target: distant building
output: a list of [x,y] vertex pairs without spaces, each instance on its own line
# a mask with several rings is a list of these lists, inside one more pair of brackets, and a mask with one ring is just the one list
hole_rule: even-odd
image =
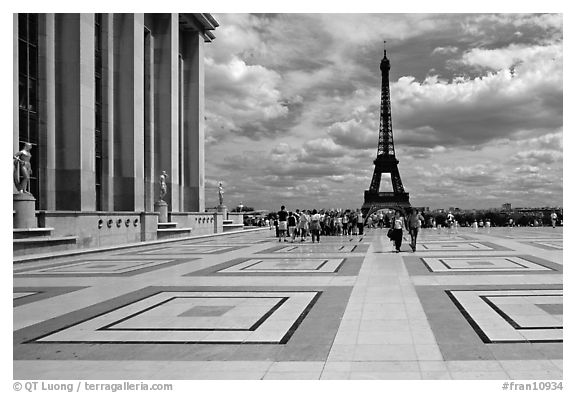
[[502,209],[507,211],[511,211],[512,209],[512,205],[509,203],[505,203],[502,205]]

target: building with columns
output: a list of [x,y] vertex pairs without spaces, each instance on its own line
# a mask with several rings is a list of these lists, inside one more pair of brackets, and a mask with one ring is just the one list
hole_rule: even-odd
[[13,151],[18,152],[27,141],[32,144],[30,191],[35,198],[39,226],[52,225],[46,217],[74,218],[91,216],[106,221],[106,215],[154,213],[154,202],[159,199],[159,177],[163,170],[168,174],[166,200],[170,214],[194,212],[205,212],[204,180],[204,45],[215,38],[212,32],[219,24],[210,14],[14,14],[14,28]]

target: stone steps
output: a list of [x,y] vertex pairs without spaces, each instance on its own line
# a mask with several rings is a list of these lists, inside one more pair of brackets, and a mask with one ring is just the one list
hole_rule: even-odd
[[158,223],[157,236],[158,239],[166,239],[187,236],[191,234],[192,228],[177,228],[178,223],[174,222],[167,222],[165,223]]
[[176,228],[178,224],[175,222],[166,222],[164,223],[158,223],[158,229],[167,229]]
[[223,224],[223,232],[228,232],[242,230],[244,227],[244,225],[242,224]]
[[51,236],[52,232],[55,228],[13,228],[13,239],[26,239],[34,237],[44,237]]
[[13,239],[13,255],[18,256],[42,253],[71,250],[76,248],[77,236],[43,236],[33,235],[32,237],[26,238],[19,238]]

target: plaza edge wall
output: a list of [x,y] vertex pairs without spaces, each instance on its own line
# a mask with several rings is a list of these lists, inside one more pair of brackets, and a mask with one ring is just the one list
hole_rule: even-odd
[[[147,241],[153,241],[158,239],[158,213],[152,212],[93,212],[71,211],[38,211],[37,216],[40,226],[44,228],[52,228],[54,237],[76,237],[75,242],[71,242],[66,248],[68,250],[122,245]],[[178,227],[191,229],[185,236],[197,236],[214,234],[223,232],[223,217],[221,213],[187,213],[178,212],[170,214],[172,222],[178,223]],[[28,252],[19,252],[14,254],[22,255],[36,252],[32,247]]]

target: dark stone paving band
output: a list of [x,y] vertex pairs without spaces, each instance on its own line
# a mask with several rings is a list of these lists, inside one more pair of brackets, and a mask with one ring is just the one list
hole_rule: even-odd
[[89,287],[81,286],[71,286],[69,287],[14,287],[13,290],[14,293],[22,293],[31,292],[31,294],[24,297],[18,298],[13,299],[13,307],[17,307],[22,305],[31,303],[45,299],[80,290],[84,289]]

